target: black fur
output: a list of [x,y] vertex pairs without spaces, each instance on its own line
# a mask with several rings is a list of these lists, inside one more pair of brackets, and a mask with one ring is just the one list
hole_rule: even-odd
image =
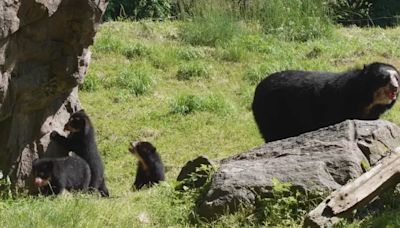
[[151,143],[142,141],[140,142],[132,143],[132,144],[129,150],[133,155],[137,156],[139,160],[138,165],[136,177],[134,184],[134,187],[138,190],[145,186],[150,186],[153,184],[158,183],[165,180],[164,167],[160,157],[155,148]]
[[64,129],[70,131],[70,133],[67,138],[59,134],[55,131],[52,132],[50,136],[52,140],[54,140],[68,150],[72,151],[83,158],[89,165],[91,172],[91,180],[89,185],[90,189],[97,189],[103,197],[108,197],[109,193],[107,188],[105,184],[104,173],[104,166],[101,158],[99,154],[97,149],[97,145],[95,139],[95,134],[93,126],[89,118],[83,109],[71,115],[69,121],[65,124]]
[[81,158],[77,156],[67,156],[69,157],[57,158],[43,158],[34,160],[32,164],[32,171],[35,179],[35,183],[44,194],[58,194],[62,193],[65,189],[69,191],[76,190],[82,190],[84,191],[88,189],[91,176],[90,169],[86,161]]
[[[374,94],[377,89],[387,85],[390,80],[390,75],[386,70],[393,70],[399,73],[393,66],[381,63],[373,63],[362,68],[342,73],[317,72],[299,71],[285,71],[272,74],[259,83],[256,89],[252,107],[255,120],[263,137],[266,142],[277,140],[298,135],[305,132],[311,131],[343,121],[347,119],[354,119],[373,120],[378,119],[381,114],[392,107],[396,101],[395,99],[389,104],[380,104],[372,105]],[[398,88],[395,88],[393,93],[398,93]],[[396,75],[397,81],[399,81],[398,75]]]

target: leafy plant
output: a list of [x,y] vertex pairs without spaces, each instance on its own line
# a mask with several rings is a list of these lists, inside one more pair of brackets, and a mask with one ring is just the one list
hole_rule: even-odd
[[202,164],[201,166],[196,168],[195,172],[189,174],[189,177],[181,181],[176,187],[176,189],[186,191],[192,188],[197,188],[203,186],[211,180],[212,175],[216,170],[214,169],[216,168],[211,165],[206,165]]
[[293,188],[291,183],[284,183],[275,178],[271,181],[273,182],[272,197],[260,200],[261,208],[261,217],[264,218],[266,226],[275,226],[279,225],[288,226],[292,224],[300,224],[302,219],[305,214],[314,208],[317,204],[323,200],[324,193],[316,191],[307,193],[301,192]]

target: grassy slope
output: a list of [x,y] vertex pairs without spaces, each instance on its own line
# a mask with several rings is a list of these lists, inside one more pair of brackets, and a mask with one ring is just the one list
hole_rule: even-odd
[[[255,85],[265,74],[289,68],[294,69],[341,71],[373,61],[388,62],[400,67],[400,29],[360,29],[356,28],[336,29],[332,37],[302,43],[286,42],[261,35],[256,26],[247,28],[246,32],[234,37],[230,42],[214,47],[191,46],[179,41],[178,22],[170,23],[143,22],[139,23],[114,22],[102,25],[95,42],[89,74],[80,95],[83,106],[90,115],[96,128],[99,147],[105,162],[107,179],[113,199],[101,199],[91,196],[67,196],[55,199],[42,198],[38,199],[22,198],[15,200],[10,199],[0,202],[0,218],[3,227],[40,227],[44,226],[89,227],[109,226],[122,227],[139,227],[194,226],[189,219],[192,210],[194,193],[179,194],[172,190],[175,178],[184,162],[199,155],[206,155],[213,159],[219,159],[244,151],[262,144],[251,113],[250,106]],[[156,145],[167,167],[167,183],[142,192],[132,192],[130,188],[135,174],[136,162],[127,152],[128,142],[139,139],[149,140]],[[127,68],[131,71],[144,72],[151,82],[143,95],[136,96],[131,92],[134,86],[122,88],[128,83],[121,76]],[[223,217],[211,226],[250,226],[254,222],[252,217],[242,213]],[[198,99],[193,112],[187,115],[180,114],[179,98],[187,98],[191,95]],[[383,117],[400,124],[398,105]],[[177,72],[188,72],[188,76],[195,75],[191,80],[177,80]]]

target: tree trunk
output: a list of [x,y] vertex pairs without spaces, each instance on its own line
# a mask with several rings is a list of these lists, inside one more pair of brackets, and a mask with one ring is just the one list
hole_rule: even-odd
[[54,129],[62,130],[63,125],[68,119],[70,114],[80,108],[79,100],[77,94],[77,85],[82,82],[90,61],[91,54],[88,48],[92,43],[101,17],[106,7],[106,0],[1,0],[0,5],[0,170],[11,179],[12,185],[16,190],[29,189],[32,183],[30,177],[32,160],[40,156],[58,156],[62,150],[49,141],[49,133]]

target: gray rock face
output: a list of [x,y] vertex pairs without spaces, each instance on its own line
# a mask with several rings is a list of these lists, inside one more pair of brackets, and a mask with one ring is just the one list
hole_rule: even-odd
[[56,129],[62,130],[62,125],[69,119],[69,114],[79,109],[79,101],[77,95],[77,86],[83,79],[90,61],[90,52],[88,48],[93,42],[94,36],[101,17],[106,7],[106,0],[1,0],[0,5],[0,168],[5,174],[10,176],[13,183],[16,187],[24,187],[31,171],[31,161],[41,153],[56,154],[59,149],[54,145],[49,145],[49,133]]
[[349,181],[361,175],[368,166],[372,166],[384,156],[389,150],[393,150],[400,145],[400,128],[390,122],[382,120],[370,121],[349,120],[338,124],[294,137],[268,143],[251,151],[222,160],[218,172],[214,175],[210,189],[198,205],[198,213],[202,216],[209,218],[226,211],[235,211],[238,205],[244,204],[253,205],[257,196],[265,197],[273,187],[272,179],[276,178],[283,182],[291,182],[295,188],[305,190],[320,189],[330,191],[337,189]]

